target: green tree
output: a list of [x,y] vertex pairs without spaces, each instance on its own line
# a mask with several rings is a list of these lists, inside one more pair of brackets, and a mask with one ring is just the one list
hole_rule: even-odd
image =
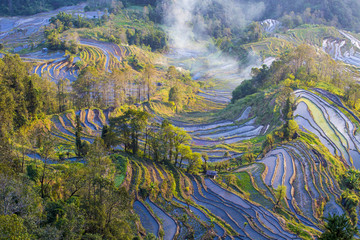
[[286,121],[293,119],[293,105],[289,97],[288,97],[286,101],[285,106],[283,112],[284,117]]
[[285,198],[286,196],[286,186],[284,185],[279,185],[275,190],[276,206],[278,206],[281,200]]
[[255,87],[253,82],[250,80],[245,80],[232,92],[232,98],[231,102],[234,103],[236,102],[236,100],[240,99],[252,94],[256,93],[257,91],[256,87]]
[[208,168],[208,163],[209,157],[207,153],[202,153],[202,159],[204,160],[203,169],[203,170],[205,174]]
[[27,104],[27,109],[31,117],[33,118],[36,116],[39,106],[38,94],[36,89],[35,88],[32,80],[30,79],[28,83],[27,91],[26,95],[27,99],[26,98]]
[[15,215],[0,215],[0,239],[3,240],[16,240],[20,239],[22,240],[26,240],[30,239],[30,237],[28,233],[26,228],[23,223],[24,220],[20,217],[14,214]]
[[82,147],[81,134],[83,129],[81,124],[80,117],[78,114],[76,117],[75,138],[76,152],[76,154],[78,157],[83,156],[82,151]]
[[201,155],[200,153],[193,153],[189,156],[188,161],[187,172],[194,175],[198,174],[202,164]]
[[227,186],[228,189],[230,185],[234,184],[237,178],[234,174],[229,174],[225,176],[225,182]]
[[169,92],[169,101],[174,103],[176,108],[177,113],[179,109],[182,105],[182,93],[179,87],[175,86],[171,88]]
[[147,124],[150,114],[144,111],[132,109],[128,109],[130,110],[125,111],[122,116],[116,118],[110,119],[110,125],[114,130],[118,134],[120,142],[124,144],[124,149],[128,152],[132,151],[132,154],[137,155],[139,148],[139,141]]
[[340,216],[334,214],[324,219],[328,222],[325,225],[325,230],[318,239],[323,240],[350,240],[354,239],[354,235],[357,234],[358,230],[357,231],[357,226],[352,226],[352,225],[348,217],[344,214]]
[[40,179],[41,189],[41,197],[44,198],[45,196],[45,188],[47,183],[46,182],[47,171],[48,161],[50,160],[50,156],[54,153],[54,149],[56,142],[56,140],[54,136],[48,132],[44,131],[41,137],[42,139],[40,150],[40,153],[43,161],[43,165],[42,174]]
[[344,184],[350,189],[354,189],[359,190],[360,188],[360,171],[353,169],[348,169],[345,174],[342,176]]
[[145,80],[147,95],[147,101],[150,101],[151,95],[152,90],[153,92],[153,76],[155,72],[155,69],[153,65],[149,64],[147,64],[144,69],[143,76],[143,77]]
[[249,152],[245,153],[242,157],[242,159],[250,163],[254,161],[255,161],[256,157],[254,154],[255,153]]
[[117,138],[115,133],[111,127],[107,125],[105,125],[102,130],[101,137],[102,138],[107,149],[111,149],[111,147],[116,146],[117,142]]
[[181,145],[179,146],[180,160],[179,167],[182,167],[183,163],[184,160],[187,159],[191,158],[192,151],[191,150],[190,146],[185,145]]
[[299,130],[299,127],[296,121],[294,120],[288,120],[284,125],[283,130],[284,134],[284,138],[286,139],[290,139],[294,137]]
[[270,134],[266,136],[266,141],[268,145],[272,148],[275,141],[273,135]]

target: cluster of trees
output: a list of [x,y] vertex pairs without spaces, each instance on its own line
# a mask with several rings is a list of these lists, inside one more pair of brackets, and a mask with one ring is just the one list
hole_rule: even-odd
[[46,115],[61,112],[70,109],[77,109],[95,107],[103,108],[114,107],[118,107],[124,104],[131,104],[142,101],[150,101],[156,89],[155,80],[155,68],[152,64],[143,65],[141,72],[137,72],[127,65],[122,69],[113,70],[112,73],[102,73],[93,67],[86,67],[80,74],[77,80],[72,83],[65,79],[60,79],[53,82],[48,78],[29,74],[31,66],[21,60],[19,56],[15,55],[13,56],[7,55],[2,59],[0,59],[0,102],[2,103],[0,109],[0,118],[4,124],[1,125],[1,135],[6,136],[14,130],[19,128],[29,123],[35,119],[42,118]]
[[337,15],[332,17],[334,18],[326,20],[324,16],[324,12],[320,10],[312,10],[311,8],[307,8],[303,13],[294,13],[296,12],[292,11],[289,13],[283,15],[280,19],[281,22],[283,26],[290,29],[305,24],[315,24],[328,25],[338,27],[342,27],[339,23]]
[[120,116],[110,119],[110,126],[103,127],[102,138],[106,146],[109,148],[120,145],[123,146],[125,152],[136,156],[140,156],[151,159],[156,162],[161,163],[172,164],[176,167],[182,168],[186,160],[186,168],[189,173],[196,174],[201,170],[202,164],[202,158],[201,154],[193,152],[190,147],[191,141],[190,135],[182,129],[174,126],[165,119],[161,124],[149,122],[150,114],[144,111],[133,109],[129,109]]
[[[43,163],[34,162],[28,164],[24,170],[19,167],[4,165],[4,159],[0,158],[0,182],[1,186],[0,193],[0,219],[1,239],[11,239],[18,235],[18,239],[132,239],[138,231],[133,223],[137,218],[131,211],[130,196],[124,187],[119,188],[115,186],[115,165],[126,160],[117,155],[109,156],[102,140],[97,138],[94,143],[89,146],[89,152],[85,155],[86,163],[74,163],[49,164],[49,155],[53,151],[56,140],[48,132],[42,131],[40,150]],[[17,156],[10,153],[14,163]]]
[[149,31],[145,32],[142,31],[138,29],[127,29],[126,31],[126,35],[128,44],[133,45],[142,46],[142,45],[150,47],[152,51],[162,50],[166,50],[167,48],[167,37],[164,31],[157,29],[153,28],[155,29],[149,29]]
[[83,2],[85,1],[83,0],[35,0],[31,1],[25,0],[9,0],[5,1],[1,1],[0,4],[0,15],[4,16],[27,15],[32,15],[37,13],[51,10],[59,8],[64,6],[73,5]]
[[54,25],[56,26],[56,30],[60,33],[67,30],[71,28],[89,28],[93,27],[94,22],[89,19],[85,18],[80,15],[77,15],[69,14],[65,12],[60,12],[55,16],[50,18],[49,22]]
[[0,61],[0,121],[1,119],[0,136],[3,138],[7,138],[11,133],[35,119],[40,118],[46,114],[50,114],[57,110],[54,102],[51,96],[54,94],[51,85],[52,85],[48,80],[39,78],[35,75],[30,75],[28,74],[30,66],[23,62],[18,55],[11,56],[6,54]]
[[360,171],[353,169],[349,169],[341,176],[341,180],[340,182],[343,189],[345,189],[341,196],[341,203],[346,210],[347,210],[348,214],[349,215],[353,226],[356,226],[358,222],[357,212],[356,210],[359,204],[360,198],[359,200],[360,180]]
[[[34,238],[39,239],[132,239],[136,232],[136,226],[132,224],[136,218],[130,211],[131,207],[129,195],[125,189],[115,187],[115,163],[124,159],[110,159],[107,147],[101,139],[97,139],[92,145],[77,141],[79,151],[77,153],[85,158],[86,164],[76,163],[64,163],[60,165],[51,164],[54,158],[58,144],[55,137],[50,134],[46,121],[33,121],[63,109],[59,107],[63,102],[64,82],[54,83],[28,74],[29,66],[21,61],[19,56],[6,56],[0,60],[0,118],[2,122],[0,130],[0,182],[1,186],[0,193],[0,227],[2,235],[5,239],[17,236],[22,239]],[[25,164],[25,156],[28,148],[36,148],[41,156],[42,163],[36,162]],[[77,140],[79,140],[82,129],[78,118]]]
[[72,94],[69,90],[66,94],[72,96],[73,104],[76,108],[82,108],[97,107],[101,108],[114,107],[118,107],[125,103],[130,104],[143,101],[150,101],[153,94],[156,88],[154,79],[155,69],[152,64],[141,64],[141,72],[134,71],[129,65],[125,65],[125,67],[121,69],[115,69],[110,73],[101,73],[94,67],[87,67],[81,71],[77,80],[72,83]]
[[92,28],[95,26],[99,26],[105,23],[107,19],[107,15],[103,15],[101,18],[95,19],[87,19],[79,15],[74,15],[63,12],[59,12],[55,17],[50,18],[50,25],[46,27],[44,32],[46,40],[47,47],[51,50],[67,50],[74,54],[78,53],[78,40],[76,36],[70,36],[65,40],[60,39],[61,35],[60,34],[65,31],[71,28]]
[[292,89],[314,87],[317,83],[322,82],[332,85],[345,92],[344,100],[351,102],[354,104],[358,102],[360,95],[358,91],[359,88],[351,88],[356,85],[351,71],[348,71],[344,65],[335,61],[328,55],[324,53],[318,53],[315,48],[309,45],[303,44],[293,50],[293,51],[285,53],[279,60],[274,62],[270,68],[264,65],[261,69],[256,68],[252,69],[252,78],[244,82],[234,90],[232,101],[233,103],[246,96],[272,87],[281,86]]
[[345,213],[344,215],[338,216],[334,214],[335,215],[330,215],[329,217],[325,218],[326,222],[325,226],[325,230],[318,239],[323,240],[330,240],[337,239],[350,240],[354,239],[354,236],[358,233],[357,226],[353,226],[348,218]]

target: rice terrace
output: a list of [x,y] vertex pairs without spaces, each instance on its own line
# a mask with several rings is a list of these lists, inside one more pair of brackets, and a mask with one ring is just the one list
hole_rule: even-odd
[[0,3],[0,239],[89,240],[108,239],[141,240],[224,239],[229,240],[250,239],[300,239],[345,240],[359,239],[360,161],[360,2],[356,0],[256,0],[252,1],[240,0],[62,0],[7,0]]

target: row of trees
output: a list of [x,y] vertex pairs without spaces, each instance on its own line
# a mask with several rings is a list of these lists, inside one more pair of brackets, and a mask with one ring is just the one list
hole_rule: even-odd
[[[106,108],[112,106],[118,107],[125,103],[133,104],[134,103],[144,101],[150,101],[152,96],[156,90],[156,86],[154,80],[155,70],[152,64],[148,64],[143,67],[140,72],[135,71],[128,65],[121,69],[114,69],[110,74],[106,73],[100,73],[95,67],[88,67],[81,71],[77,79],[71,86],[74,94],[73,97],[74,105],[78,108],[87,108],[95,106],[101,108]],[[71,95],[71,92],[67,92],[66,95]]]
[[142,31],[137,29],[131,30],[133,29],[127,29],[126,31],[126,35],[128,44],[132,45],[143,46],[141,45],[149,46],[151,46],[150,47],[152,51],[163,50],[167,50],[167,38],[164,32],[158,29],[149,29],[147,34]]

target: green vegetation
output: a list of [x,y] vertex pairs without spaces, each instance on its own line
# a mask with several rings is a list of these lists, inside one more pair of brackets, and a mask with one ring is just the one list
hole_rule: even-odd
[[31,15],[40,12],[52,10],[58,8],[65,6],[79,4],[77,3],[85,2],[82,0],[60,0],[62,1],[56,0],[57,1],[49,0],[37,0],[29,2],[25,0],[17,1],[11,0],[4,2],[0,3],[0,15],[4,16],[25,15]]
[[325,224],[326,231],[321,235],[319,239],[326,240],[334,239],[338,239],[349,240],[354,239],[354,236],[357,232],[357,227],[352,226],[348,218],[344,215],[340,216],[332,215],[325,220],[329,221]]
[[[333,60],[330,56],[318,49],[325,38],[344,40],[334,25],[357,29],[358,15],[346,5],[353,1],[301,1],[291,4],[280,1],[283,5],[274,4],[273,0],[264,0],[266,9],[262,16],[274,16],[283,24],[272,33],[266,32],[261,22],[234,22],[229,19],[224,5],[214,0],[199,4],[188,27],[210,37],[205,45],[214,58],[236,57],[240,68],[253,58],[249,54],[252,50],[263,58],[274,56],[278,59],[271,65],[252,69],[250,78],[233,89],[231,103],[227,105],[229,92],[221,88],[229,83],[210,79],[213,72],[222,71],[223,64],[215,67],[195,82],[191,76],[197,73],[196,59],[175,61],[174,66],[169,66],[164,55],[168,50],[167,28],[159,24],[164,23],[163,14],[172,4],[154,0],[95,1],[89,0],[85,11],[104,10],[104,17],[89,19],[61,12],[50,20],[50,24],[45,29],[46,46],[51,50],[65,49],[67,60],[47,60],[35,66],[22,62],[18,56],[5,55],[0,61],[0,188],[0,239],[152,239],[165,237],[174,230],[172,237],[179,239],[208,239],[255,234],[265,238],[272,235],[310,239],[315,238],[325,226],[325,231],[319,239],[353,239],[358,221],[357,210],[359,203],[359,171],[348,168],[356,160],[339,155],[357,149],[350,144],[355,134],[347,138],[346,133],[356,131],[359,124],[350,125],[360,113],[360,89],[357,82],[357,69]],[[314,88],[325,89],[336,95],[325,100],[326,106],[321,108],[316,101],[302,97],[294,99],[294,90],[304,89],[315,92]],[[320,130],[317,136],[298,122],[294,113],[299,102],[305,104],[315,123],[308,121],[309,128]],[[27,12],[20,7],[15,11],[9,0],[0,12],[10,15]],[[327,122],[335,114],[344,121],[345,129],[333,130],[338,127]],[[324,222],[322,217],[331,210],[347,211],[344,216],[331,216]],[[39,7],[31,7],[29,13],[54,6],[42,0]],[[153,235],[146,231],[148,226],[142,225],[143,218],[157,230]],[[214,180],[205,179],[208,170],[218,171]],[[327,107],[339,109],[350,121],[336,112],[326,111]],[[194,35],[192,40],[203,43],[205,38]],[[201,56],[207,66],[214,59]],[[42,78],[28,73],[32,72],[41,73]],[[347,21],[336,17],[346,14]],[[266,226],[265,218],[275,225]],[[332,139],[325,147],[327,136]],[[65,1],[59,5],[77,3]],[[71,82],[65,77],[72,75]]]

